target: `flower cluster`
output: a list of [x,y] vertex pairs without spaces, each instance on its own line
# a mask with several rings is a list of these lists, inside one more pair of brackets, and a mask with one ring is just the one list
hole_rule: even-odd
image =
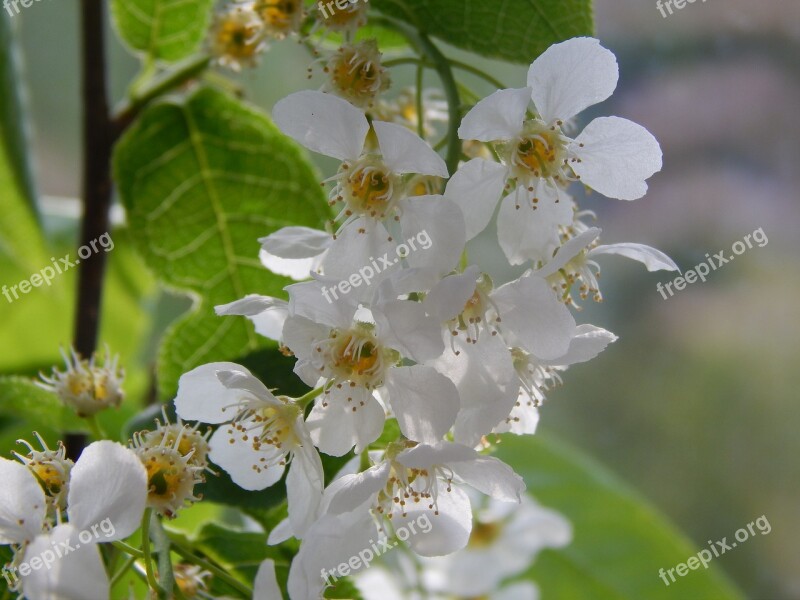
[[[209,458],[243,488],[256,491],[274,485],[286,474],[288,518],[270,533],[271,544],[294,537],[303,541],[290,569],[288,588],[292,599],[320,598],[327,583],[323,574],[379,538],[424,515],[431,520],[431,531],[407,540],[407,548],[419,557],[447,556],[462,550],[481,536],[472,521],[476,495],[507,503],[527,502],[524,482],[510,467],[491,455],[491,433],[533,434],[537,428],[540,404],[568,367],[594,358],[617,337],[594,325],[575,323],[576,296],[600,300],[598,256],[614,254],[638,260],[650,270],[678,268],[664,253],[633,242],[599,245],[600,230],[587,223],[592,214],[580,208],[568,189],[575,181],[610,198],[633,200],[645,195],[647,179],[662,167],[659,143],[642,127],[619,117],[599,117],[574,136],[571,121],[584,109],[611,96],[619,74],[615,56],[591,38],[577,38],[552,46],[531,65],[526,88],[500,90],[475,104],[458,128],[467,159],[454,174],[424,138],[426,115],[391,109],[378,96],[388,84],[374,43],[345,44],[325,65],[331,79],[323,91],[295,92],[275,105],[272,118],[284,133],[312,151],[336,159],[341,165],[326,181],[335,216],[325,231],[291,226],[261,239],[263,262],[293,273],[300,282],[287,287],[288,301],[254,294],[217,308],[218,315],[245,315],[262,335],[278,342],[296,361],[294,371],[313,390],[299,399],[275,394],[246,368],[234,363],[207,363],[182,376],[175,404],[180,418],[219,426],[209,440]],[[482,265],[470,263],[465,245],[487,227],[500,203],[496,232],[508,263],[528,267],[520,277],[499,285]],[[347,467],[326,485],[320,454],[354,457]],[[399,257],[363,285],[349,278],[382,256]],[[255,590],[278,596],[273,564],[267,560],[258,574]],[[436,252],[404,253],[397,244],[425,231]],[[329,303],[323,291],[349,279],[352,291]],[[357,26],[359,7],[341,15]],[[500,550],[507,553],[513,541],[498,535]],[[463,569],[457,561],[439,564],[438,570]],[[275,3],[270,10],[279,12],[291,3]],[[334,14],[328,21],[347,30]]]

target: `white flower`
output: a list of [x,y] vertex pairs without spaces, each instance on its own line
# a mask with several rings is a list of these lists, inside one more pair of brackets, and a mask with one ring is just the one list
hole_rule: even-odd
[[614,334],[604,329],[588,324],[583,324],[576,327],[567,352],[560,357],[549,359],[542,359],[520,347],[512,347],[511,352],[515,371],[518,378],[518,398],[511,412],[503,422],[494,429],[496,433],[510,432],[517,434],[535,434],[539,420],[538,408],[545,399],[545,392],[555,385],[561,383],[560,373],[571,365],[591,360],[617,339]]
[[321,463],[303,419],[303,408],[284,397],[276,397],[244,367],[238,364],[221,362],[205,364],[181,376],[175,403],[177,413],[183,419],[223,425],[211,436],[209,458],[226,471],[237,485],[248,490],[260,490],[275,484],[282,476],[287,464],[291,464],[286,480],[289,515],[294,532],[300,537],[315,516],[321,497],[324,476]]
[[575,327],[575,321],[567,308],[558,299],[544,280],[529,273],[496,289],[489,278],[472,265],[462,273],[446,277],[429,292],[422,304],[425,310],[443,326],[441,330],[448,346],[443,355],[432,364],[454,381],[458,389],[461,405],[454,429],[454,440],[472,446],[508,417],[517,399],[519,383],[511,348],[519,346],[540,357],[553,358],[563,355],[568,349]]
[[72,348],[70,355],[60,350],[66,365],[66,370],[62,372],[54,368],[50,377],[41,374],[42,381],[39,386],[58,395],[61,400],[81,417],[91,416],[109,407],[118,407],[125,396],[121,386],[124,378],[124,370],[118,366],[119,359],[118,355],[111,355],[107,346],[102,364],[98,364],[98,355],[92,356],[91,360],[82,359]]
[[[359,453],[380,435],[385,418],[383,409],[376,398],[378,393],[397,419],[403,435],[412,440],[423,442],[439,441],[452,426],[459,406],[458,392],[453,382],[426,364],[443,353],[444,347],[436,322],[427,316],[419,303],[389,298],[373,303],[369,310],[362,308],[349,296],[330,304],[323,302],[320,282],[309,282],[289,286],[291,316],[286,320],[281,341],[298,357],[295,372],[310,386],[325,385],[325,392],[318,399],[307,421],[314,441],[323,452],[341,456],[354,446]],[[401,359],[407,359],[417,364],[402,366]]]
[[395,530],[425,516],[432,525],[427,532],[408,537],[407,543],[414,552],[422,556],[441,556],[463,548],[467,544],[472,528],[472,510],[469,498],[461,486],[467,485],[482,493],[506,502],[519,502],[526,486],[521,478],[506,464],[495,458],[481,455],[473,449],[457,443],[442,441],[435,444],[420,444],[409,448],[407,442],[390,445],[381,462],[361,473],[343,476],[331,485],[329,514],[344,514],[367,502],[375,513],[389,519]]
[[[461,139],[495,143],[503,165],[476,159],[469,162],[454,176],[445,195],[459,202],[466,216],[468,240],[485,228],[493,214],[495,203],[507,183],[514,182],[514,191],[504,199],[498,222],[498,232],[502,246],[512,264],[521,264],[525,258],[547,260],[546,242],[556,242],[557,228],[571,222],[572,202],[560,187],[577,180],[608,197],[629,200],[640,198],[647,190],[646,180],[662,167],[662,155],[658,143],[648,131],[639,125],[618,117],[595,118],[574,140],[564,132],[565,123],[587,107],[607,99],[614,91],[619,76],[615,56],[592,38],[576,38],[552,46],[532,63],[528,75],[528,87],[498,91],[478,103],[465,117],[459,130]],[[525,248],[525,242],[518,239],[521,233],[531,238],[544,238],[534,244],[537,248]],[[534,117],[526,118],[532,100],[534,105]],[[520,256],[520,250],[527,250],[532,256]],[[536,229],[526,233],[523,223]]]
[[571,542],[572,530],[570,523],[558,513],[540,506],[529,497],[523,496],[521,504],[515,504],[490,500],[487,506],[477,511],[469,543],[464,549],[450,555],[425,559],[423,565],[425,587],[431,591],[469,597],[488,594],[500,589],[503,581],[528,569],[543,548],[561,548]]
[[[407,258],[412,267],[415,260],[440,265],[444,272],[454,267],[465,241],[462,217],[454,203],[440,196],[412,196],[412,185],[418,175],[447,178],[449,173],[443,159],[423,140],[402,125],[378,121],[369,122],[363,112],[343,99],[322,92],[306,91],[293,94],[276,103],[272,117],[282,131],[309,149],[342,161],[337,175],[331,179],[335,184],[331,196],[332,204],[342,203],[343,207],[337,218],[342,220],[336,242],[329,247],[321,266],[327,277],[346,279],[358,268],[371,264],[372,260],[392,250],[390,229],[397,221],[404,240],[415,236],[426,228],[437,247],[437,252],[424,256],[412,254]],[[269,252],[281,258],[291,258],[280,253],[278,249],[266,247]]]
[[560,247],[553,258],[533,274],[547,279],[557,291],[564,294],[568,303],[574,304],[570,291],[576,280],[581,282],[579,293],[583,300],[591,293],[595,301],[603,301],[598,282],[600,267],[594,259],[602,255],[619,255],[643,263],[649,272],[660,270],[676,271],[680,269],[669,256],[652,247],[635,243],[622,243],[607,245],[598,245],[596,241],[602,231],[597,228],[589,228],[578,235],[570,239]]
[[[109,596],[109,581],[96,543],[125,539],[138,529],[144,511],[147,494],[147,477],[145,469],[132,451],[114,442],[98,441],[86,447],[70,472],[66,514],[68,521],[51,528],[46,518],[46,499],[40,484],[28,468],[16,462],[0,458],[0,479],[4,484],[0,489],[0,543],[14,545],[18,548],[16,562],[31,564],[31,560],[57,548],[62,555],[55,557],[51,566],[23,572],[20,568],[22,591],[29,600],[42,600],[55,597],[88,600],[106,600]],[[102,538],[97,534],[102,526]]]

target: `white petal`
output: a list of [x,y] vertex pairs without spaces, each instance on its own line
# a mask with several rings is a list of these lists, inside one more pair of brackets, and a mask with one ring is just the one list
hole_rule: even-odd
[[252,600],[282,600],[282,594],[277,582],[275,571],[275,564],[273,560],[267,559],[260,564],[254,583]]
[[303,536],[312,523],[318,518],[324,485],[324,474],[321,460],[303,423],[299,417],[295,429],[301,440],[301,446],[295,449],[286,482],[288,513],[294,535],[299,538]]
[[509,140],[519,135],[522,130],[526,112],[531,100],[531,91],[529,87],[519,89],[507,89],[499,90],[478,102],[463,119],[458,132],[460,139],[488,142],[503,140]]
[[372,500],[386,485],[391,471],[391,464],[387,461],[371,467],[363,472],[344,476],[329,486],[329,490],[335,487],[331,492],[332,496],[329,505],[329,511],[333,514],[337,514],[351,511],[367,502]]
[[368,445],[378,439],[383,429],[385,418],[384,411],[370,391],[360,387],[351,388],[348,384],[341,387],[334,386],[327,392],[322,395],[313,408],[307,420],[307,424],[314,444],[324,453],[333,456],[344,456],[355,446],[357,454],[361,453]]
[[296,226],[283,228],[268,236],[257,240],[262,244],[262,248],[270,254],[281,258],[292,259],[302,259],[316,257],[327,249],[331,244],[333,239],[330,233],[306,227]]
[[308,531],[298,553],[293,559],[289,575],[288,587],[289,595],[292,599],[315,600],[321,597],[321,593],[325,586],[325,581],[322,574],[323,570],[329,571],[349,561],[351,557],[356,556],[365,549],[369,549],[378,538],[377,529],[368,508],[364,507],[360,510],[340,515],[326,515],[319,519]]
[[533,195],[538,201],[533,209],[531,193],[521,186],[503,199],[497,219],[498,240],[510,264],[515,265],[523,264],[528,261],[547,261],[552,255],[553,251],[560,244],[559,227],[571,225],[573,218],[573,203],[567,194],[560,193],[545,182],[540,182]]
[[540,269],[534,272],[534,275],[544,278],[548,277],[556,273],[565,266],[583,250],[591,244],[601,233],[600,228],[590,228],[577,236],[569,240],[560,247],[552,258]]
[[570,164],[582,183],[608,197],[626,200],[634,200],[644,196],[647,190],[646,180],[662,168],[662,153],[658,142],[648,130],[633,122],[617,117],[603,117],[593,120],[572,143],[569,149],[581,160]]
[[413,173],[447,178],[449,175],[445,161],[422,139],[402,125],[378,121],[373,121],[372,126],[376,133],[385,164],[395,173],[400,174]]
[[67,501],[70,523],[80,530],[109,521],[114,528],[99,541],[114,541],[126,538],[139,528],[147,498],[147,472],[137,455],[131,450],[117,443],[105,440],[92,443],[85,449],[71,471],[69,491]]
[[316,364],[314,360],[319,353],[315,352],[315,343],[325,339],[330,335],[330,326],[318,323],[302,316],[292,316],[286,320],[283,331],[283,339],[284,343],[295,355],[299,359],[304,360],[308,360]]
[[528,274],[497,289],[491,296],[498,306],[502,320],[503,328],[509,330],[522,344],[524,348],[535,356],[544,359],[555,358],[566,353],[575,330],[576,323],[568,308],[560,301],[547,283],[541,278]]
[[433,364],[439,372],[444,373],[456,384],[460,399],[460,407],[454,428],[454,440],[470,446],[476,445],[482,436],[489,433],[509,415],[517,399],[518,377],[513,365],[511,355],[502,337],[486,334],[479,337],[476,344],[467,343],[462,335],[452,340],[453,346],[459,354],[457,355],[451,350],[447,351]]
[[384,345],[397,350],[406,358],[410,358],[417,362],[422,363],[440,356],[444,350],[440,324],[436,319],[425,314],[425,309],[421,303],[403,300],[397,300],[374,307],[372,312],[376,322],[378,337]]
[[[353,316],[358,306],[356,299],[351,295],[334,294],[333,286],[329,283],[315,280],[291,285],[285,288],[290,297],[289,308],[291,315],[303,317],[319,324],[323,324],[335,328],[345,328],[351,325]],[[292,318],[291,316],[284,328],[288,327],[288,323]],[[284,331],[284,339],[288,333]]]
[[294,533],[292,529],[290,520],[287,517],[274,527],[270,533],[267,541],[268,545],[278,545],[286,541],[292,537],[294,537]]
[[[415,553],[421,556],[440,556],[452,553],[465,547],[468,542],[472,527],[472,511],[468,496],[456,486],[452,486],[449,492],[442,485],[436,498],[435,508],[439,514],[428,508],[427,502],[405,504],[406,515],[397,512],[393,514],[392,521],[396,531],[403,526],[411,534],[410,524],[414,522],[417,533],[410,535],[406,542]],[[423,526],[427,522],[430,528],[420,529],[420,522]]]
[[443,440],[432,444],[420,444],[398,454],[396,458],[397,462],[409,468],[426,469],[439,465],[448,465],[454,462],[460,462],[476,459],[479,455],[474,448],[458,443]]
[[[254,450],[252,438],[244,440],[240,432],[233,430],[229,425],[223,425],[211,436],[209,457],[211,461],[215,463],[229,474],[234,483],[246,490],[261,490],[275,484],[282,477],[285,466],[277,463],[282,453],[274,450],[272,446],[263,445],[261,450]],[[243,421],[242,425],[246,427],[254,425],[251,421]],[[272,463],[268,467],[267,462]]]
[[185,420],[214,424],[230,421],[235,415],[225,407],[237,404],[242,395],[240,391],[233,389],[227,389],[218,379],[217,372],[221,370],[240,370],[249,373],[246,368],[234,363],[226,362],[218,362],[200,366],[185,374],[180,377],[178,391],[174,402],[178,416]]
[[324,253],[312,258],[302,259],[286,259],[275,256],[262,249],[259,252],[259,260],[264,267],[275,274],[285,276],[297,281],[304,281],[311,277],[312,272],[318,272],[319,265],[324,257]]
[[[43,563],[40,568],[21,578],[24,596],[30,600],[109,600],[110,584],[100,554],[99,547],[95,544],[81,544],[78,538],[79,529],[71,524],[64,524],[56,527],[50,532],[37,538],[26,550],[23,560],[29,564],[31,560],[37,558],[41,560],[51,555],[55,557],[48,569]],[[53,548],[63,549],[62,544],[67,544],[70,550],[64,549],[62,557],[58,558]]]
[[[382,223],[366,217],[361,217],[351,222],[339,233],[322,262],[322,268],[326,278],[342,280],[348,280],[353,273],[358,273],[361,268],[371,265],[378,257],[386,255],[390,259],[396,258],[395,244],[389,241],[391,237]],[[370,284],[374,285],[381,282],[390,272],[389,267],[380,266],[383,270],[375,275]],[[344,295],[352,296],[356,290],[351,290]],[[393,264],[401,262],[397,260]]]
[[419,365],[408,367],[392,368],[387,376],[385,384],[392,410],[396,417],[402,433],[409,439],[414,441],[432,443],[440,440],[455,422],[459,406],[458,392],[453,382],[430,367]]
[[565,355],[551,361],[542,361],[543,364],[549,364],[559,366],[567,366],[584,362],[592,359],[605,349],[609,344],[614,342],[618,339],[616,335],[604,329],[588,324],[583,324],[576,327],[575,336],[571,339],[569,350]]
[[218,370],[215,375],[226,389],[233,390],[240,390],[247,393],[259,401],[275,407],[280,407],[283,405],[261,381],[240,365],[236,369],[226,370]]
[[398,244],[397,249],[398,254],[407,254],[407,262],[410,267],[425,268],[444,274],[449,272],[457,266],[466,243],[465,226],[462,212],[455,203],[440,196],[419,196],[405,200],[400,221],[402,239],[397,240]]
[[642,244],[632,243],[617,243],[619,244],[604,245],[598,246],[589,251],[588,255],[591,257],[604,254],[620,255],[630,259],[638,261],[645,265],[648,271],[652,272],[660,270],[675,271],[679,271],[679,268],[671,258],[659,250]]
[[307,90],[292,94],[276,103],[273,109],[273,119],[280,130],[310,150],[342,160],[354,160],[361,154],[369,128],[369,124],[363,112],[344,100],[335,96],[316,91]]
[[422,304],[427,312],[441,323],[452,320],[462,312],[467,302],[475,293],[477,281],[480,275],[480,270],[476,265],[471,265],[462,273],[448,276],[440,281],[425,298]]
[[215,311],[217,315],[224,316],[238,315],[247,317],[254,324],[256,332],[263,336],[276,341],[280,341],[282,328],[285,320],[288,315],[288,302],[267,296],[252,294],[228,304],[216,306]]
[[31,541],[42,532],[46,511],[46,499],[43,491],[35,476],[27,467],[16,461],[0,458],[0,481],[4,482],[0,488],[0,544],[20,544]]
[[498,500],[513,502],[520,502],[520,499],[526,488],[524,481],[510,466],[496,458],[488,456],[479,456],[472,460],[450,463],[449,466],[460,479],[477,490]]
[[506,167],[498,163],[476,158],[461,166],[447,184],[444,196],[458,205],[464,215],[467,240],[472,239],[486,228],[491,219],[504,188],[508,174]]
[[528,75],[528,85],[532,90],[532,97],[539,113],[547,123],[557,119],[568,120],[586,108],[607,99],[615,90],[618,79],[618,67],[614,54],[600,45],[599,41],[593,38],[575,38],[552,46],[536,59],[531,66]]

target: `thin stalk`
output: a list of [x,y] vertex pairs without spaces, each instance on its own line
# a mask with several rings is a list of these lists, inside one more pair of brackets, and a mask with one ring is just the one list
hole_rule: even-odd
[[310,402],[311,402],[324,392],[326,386],[321,386],[294,400],[295,404],[297,404],[304,408],[306,408]]
[[418,124],[417,125],[417,132],[420,138],[425,139],[424,126],[424,115],[423,96],[422,96],[424,81],[424,66],[421,64],[417,66],[416,73],[416,108]]
[[150,588],[157,593],[160,599],[166,597],[165,592],[158,583],[153,570],[152,557],[150,545],[150,524],[153,512],[151,508],[147,508],[144,513],[142,521],[142,542],[143,558],[145,566],[147,581]]
[[461,158],[461,142],[458,136],[458,130],[461,118],[461,101],[457,83],[449,60],[427,36],[403,22],[386,16],[376,15],[374,21],[396,31],[405,37],[416,51],[432,64],[440,79],[444,90],[448,106],[448,144],[446,156],[446,161],[450,174],[455,173]]
[[111,544],[119,550],[127,554],[136,558],[144,558],[144,553],[140,550],[121,541],[115,541]]
[[127,560],[122,566],[112,577],[109,585],[110,589],[114,589],[113,588],[131,568],[137,559],[137,556],[130,556]]

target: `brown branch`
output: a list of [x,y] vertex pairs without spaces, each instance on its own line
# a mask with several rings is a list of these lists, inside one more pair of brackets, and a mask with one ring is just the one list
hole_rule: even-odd
[[[109,113],[107,93],[103,0],[81,0],[82,17],[83,137],[83,213],[79,245],[86,245],[108,231],[112,184],[110,163],[113,128]],[[106,253],[95,253],[88,259],[80,262],[79,269],[78,296],[75,317],[74,343],[76,351],[87,359],[96,349],[99,328],[103,278],[106,266]]]
[[[111,200],[111,150],[113,131],[108,108],[104,30],[104,0],[81,0],[83,136],[83,170],[82,177],[83,211],[79,243],[82,247],[108,231]],[[74,346],[77,353],[85,358],[91,357],[97,347],[104,276],[106,267],[106,252],[93,254],[79,264],[77,299],[74,326]],[[68,455],[73,458],[79,456],[86,443],[86,435],[69,433],[65,437]]]

